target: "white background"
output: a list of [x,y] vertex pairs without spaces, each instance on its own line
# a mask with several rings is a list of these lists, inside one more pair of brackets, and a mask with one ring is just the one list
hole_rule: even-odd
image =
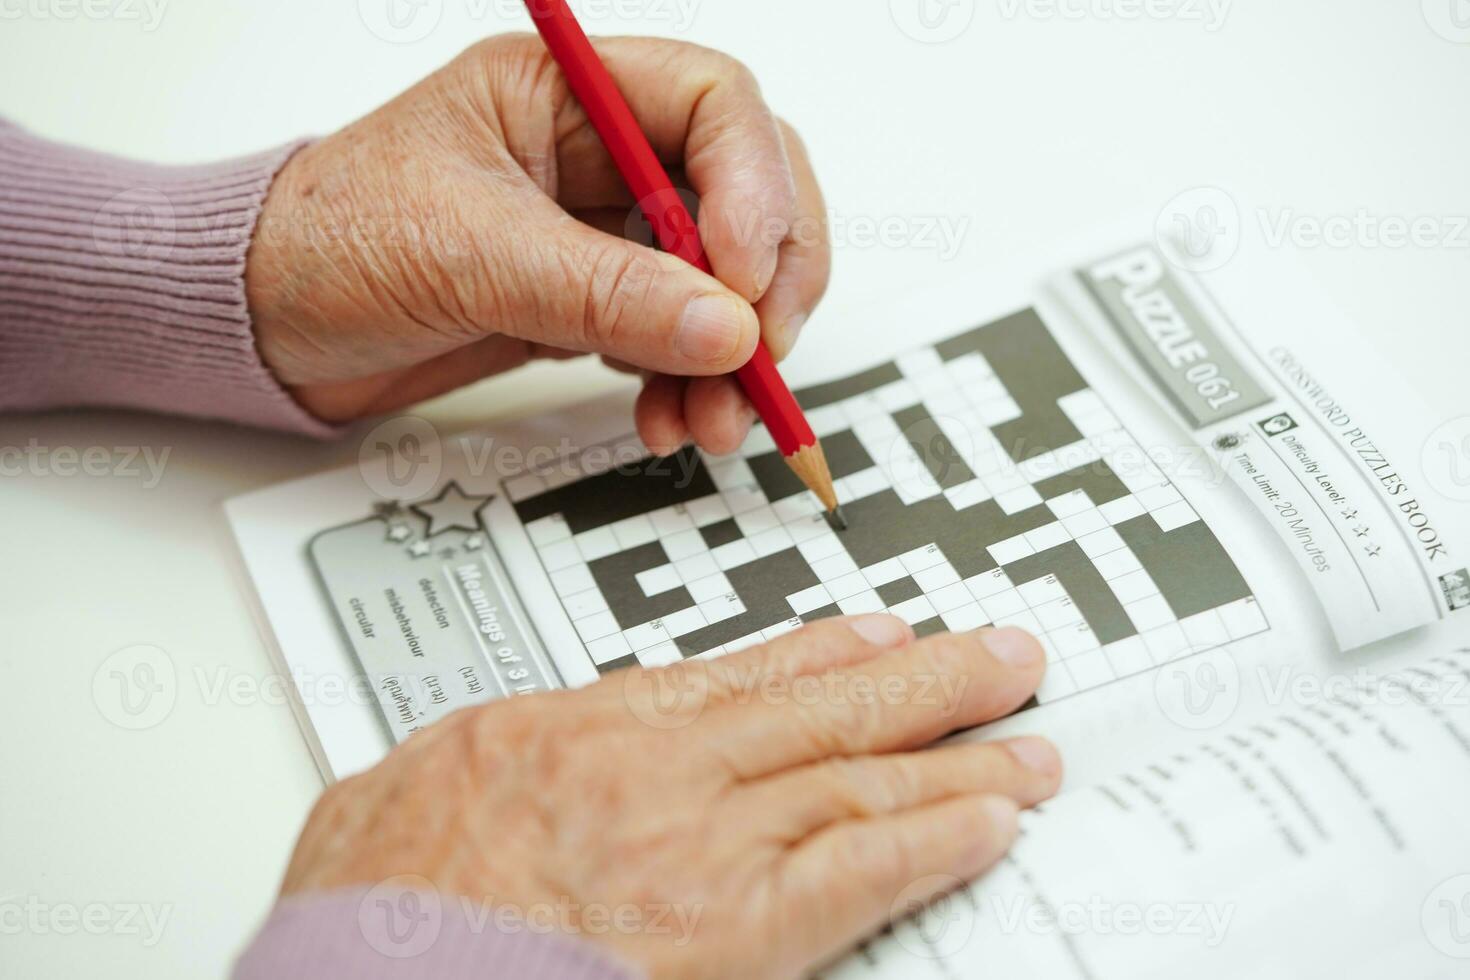
[[[811,369],[822,343],[850,345],[854,329],[829,311],[941,277],[969,274],[984,291],[987,269],[1129,212],[1155,213],[1181,191],[1218,185],[1245,202],[1244,234],[1262,234],[1254,206],[1306,216],[1449,217],[1470,213],[1470,133],[1463,105],[1470,78],[1470,38],[1449,30],[1449,0],[1237,0],[1216,24],[1206,6],[1155,0],[1153,10],[1186,9],[1175,17],[1121,17],[1114,0],[1061,0],[1072,18],[1023,0],[926,0],[955,38],[939,44],[902,31],[920,0],[680,0],[694,17],[684,28],[674,0],[582,0],[590,33],[664,33],[731,51],[755,68],[772,103],[805,133],[839,222],[894,220],[913,231],[937,220],[964,231],[953,256],[926,246],[840,242],[828,315],[812,321],[794,370]],[[147,447],[170,455],[157,488],[138,478],[0,476],[0,679],[0,908],[36,899],[51,906],[146,904],[171,916],[158,945],[132,934],[70,935],[0,917],[0,975],[13,976],[218,977],[268,908],[295,834],[321,785],[287,706],[249,693],[270,674],[218,508],[225,497],[354,458],[356,442],[322,446],[276,435],[120,413],[65,413],[0,420],[0,446]],[[89,17],[74,0],[0,0],[0,114],[51,137],[161,161],[201,161],[259,149],[306,134],[325,134],[373,108],[483,35],[526,27],[507,0],[426,0],[432,31],[415,43],[389,43],[369,30],[355,0],[164,0],[157,24],[141,0],[124,3],[117,16]],[[1444,419],[1470,413],[1464,382],[1470,237],[1456,247],[1308,248],[1302,258],[1348,311],[1376,333],[1389,362],[1412,379]],[[579,399],[615,383],[589,365],[540,369],[445,400],[426,412],[446,432]],[[93,697],[93,676],[112,652],[140,643],[161,647],[176,670],[177,698],[165,719],[141,732],[114,726],[115,707]],[[244,684],[236,697],[217,695],[217,683]],[[389,0],[364,0],[376,20]]]

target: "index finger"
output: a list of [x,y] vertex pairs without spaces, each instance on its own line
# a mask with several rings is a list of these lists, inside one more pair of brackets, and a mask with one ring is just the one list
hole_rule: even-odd
[[1045,670],[1045,655],[1037,641],[1024,631],[1010,627],[969,633],[935,635],[899,650],[798,682],[750,704],[717,710],[701,720],[711,741],[744,777],[763,775],[833,757],[888,753],[920,747],[955,731],[1003,717],[1022,705],[1035,691]]
[[[668,166],[681,166],[700,202],[698,219],[702,241],[717,278],[752,303],[764,294],[774,277],[780,246],[790,232],[797,201],[797,185],[777,122],[749,69],[731,56],[691,44],[646,38],[605,38],[592,41],[661,160]],[[558,139],[559,201],[567,210],[633,203],[591,125],[581,125]],[[581,112],[571,101],[567,110]]]

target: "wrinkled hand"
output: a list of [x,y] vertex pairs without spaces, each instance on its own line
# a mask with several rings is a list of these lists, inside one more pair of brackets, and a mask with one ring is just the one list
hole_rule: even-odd
[[714,453],[735,450],[755,416],[729,373],[747,361],[761,333],[777,357],[784,356],[826,286],[830,260],[821,195],[800,139],[770,113],[749,70],[725,55],[690,45],[654,39],[603,39],[594,43],[675,181],[698,195],[700,231],[718,280],[624,236],[648,236],[633,200],[556,66],[535,35],[508,35],[485,40],[386,106],[292,157],[270,190],[247,261],[247,295],[263,359],[309,411],[334,422],[391,411],[538,358],[597,353],[617,366],[647,373],[636,414],[640,436],[655,451],[671,451],[691,437]]
[[[429,880],[435,892],[533,916],[535,908],[563,910],[556,927],[601,942],[654,977],[794,977],[852,946],[904,907],[990,866],[1015,839],[1017,809],[1049,798],[1058,788],[1061,764],[1050,744],[1036,737],[917,750],[947,733],[1008,714],[1034,691],[1045,667],[1036,641],[1014,629],[913,640],[911,629],[892,616],[825,620],[759,648],[713,661],[694,660],[656,671],[630,669],[582,690],[529,697],[459,712],[397,747],[376,769],[330,788],[306,824],[283,886],[284,894],[375,884],[404,874]],[[594,928],[578,917],[631,906],[640,911],[617,928]]]

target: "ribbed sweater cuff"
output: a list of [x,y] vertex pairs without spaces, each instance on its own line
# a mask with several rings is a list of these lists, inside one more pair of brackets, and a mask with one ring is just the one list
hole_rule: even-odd
[[537,980],[636,980],[644,975],[601,948],[566,935],[502,929],[494,910],[474,909],[475,915],[466,914],[466,904],[433,894],[410,903],[397,890],[386,901],[380,888],[303,895],[282,900],[235,967],[232,980],[469,980],[473,978],[533,978]]
[[339,431],[303,410],[271,375],[255,348],[244,288],[245,258],[271,179],[302,143],[223,163],[170,167],[134,162],[47,141],[0,122],[0,411],[89,406],[125,407],[214,418],[320,436]]

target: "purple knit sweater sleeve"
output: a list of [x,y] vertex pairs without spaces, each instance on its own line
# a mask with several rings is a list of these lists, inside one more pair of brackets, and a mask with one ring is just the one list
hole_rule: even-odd
[[130,161],[43,140],[0,120],[0,411],[87,406],[127,407],[215,418],[321,436],[337,431],[301,409],[262,363],[254,344],[244,289],[245,256],[271,179],[301,143],[227,162],[196,166],[168,167]]
[[641,975],[591,943],[538,931],[505,929],[503,916],[480,905],[382,887],[307,895],[281,900],[262,930],[237,963],[232,980],[469,980],[475,978],[554,980],[637,980]]

